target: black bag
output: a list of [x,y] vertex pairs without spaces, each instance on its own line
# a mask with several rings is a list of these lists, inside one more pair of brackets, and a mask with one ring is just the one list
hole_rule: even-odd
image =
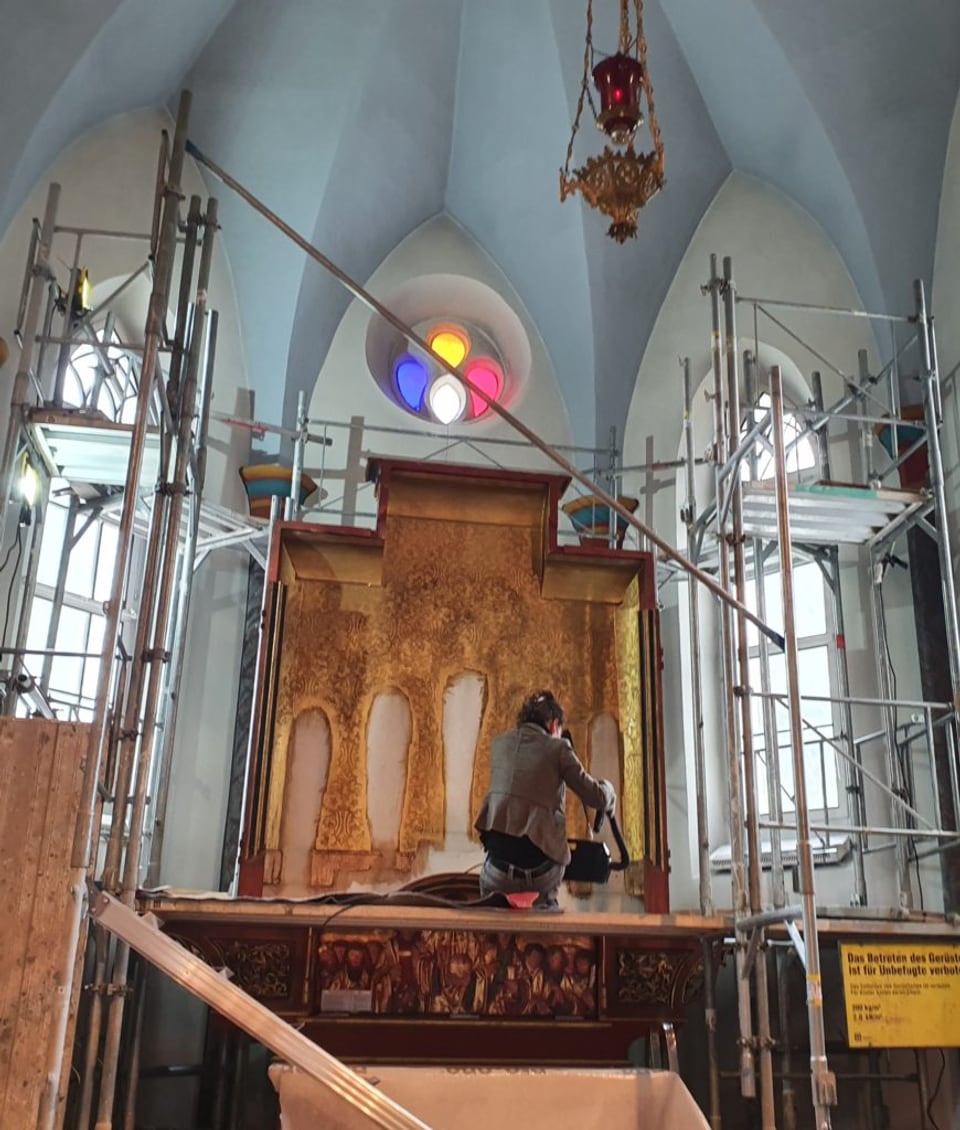
[[[630,861],[627,847],[623,839],[615,816],[611,813],[609,817],[611,829],[620,855],[619,861],[613,861],[606,843],[594,840],[570,840],[571,859],[565,870],[564,877],[565,881],[572,881],[603,884],[609,880],[611,872],[625,870]],[[595,825],[595,830],[599,832],[599,826],[602,822],[602,811]]]

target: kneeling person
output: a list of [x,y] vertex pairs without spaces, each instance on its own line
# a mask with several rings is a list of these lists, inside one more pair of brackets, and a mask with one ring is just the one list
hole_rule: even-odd
[[564,711],[550,690],[532,694],[520,709],[516,728],[499,735],[491,741],[490,786],[475,824],[487,854],[479,880],[482,894],[537,891],[536,908],[558,909],[558,892],[570,854],[566,832],[565,798],[567,784],[587,806],[612,813],[617,800],[613,786],[607,781],[594,779],[584,768],[568,740],[563,737]]

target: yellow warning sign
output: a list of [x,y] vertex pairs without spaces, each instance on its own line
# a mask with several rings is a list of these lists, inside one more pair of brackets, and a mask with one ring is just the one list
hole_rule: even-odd
[[848,1039],[850,1047],[960,1047],[960,945],[878,944],[841,944],[841,955]]

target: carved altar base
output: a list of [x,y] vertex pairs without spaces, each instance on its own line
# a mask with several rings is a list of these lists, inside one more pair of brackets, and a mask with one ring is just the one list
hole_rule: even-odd
[[630,1063],[632,1045],[666,1022],[681,1026],[703,986],[703,939],[722,937],[730,922],[693,914],[639,915],[573,911],[558,915],[529,911],[417,907],[377,904],[343,908],[309,902],[143,894],[140,906],[160,918],[164,931],[214,967],[230,970],[231,981],[334,1055],[351,1062],[617,1065]]

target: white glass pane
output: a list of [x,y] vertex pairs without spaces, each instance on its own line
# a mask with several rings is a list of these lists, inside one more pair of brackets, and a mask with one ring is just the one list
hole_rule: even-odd
[[96,407],[110,419],[113,420],[117,419],[118,413],[118,394],[114,387],[108,382],[104,381],[101,385],[98,394]]
[[101,601],[106,601],[110,597],[117,551],[118,535],[117,528],[111,524],[103,523],[101,531],[101,536],[94,588],[94,598]]
[[51,694],[62,699],[72,699],[78,694],[80,685],[82,670],[82,661],[71,657],[57,656],[52,661],[49,687]]
[[[754,694],[750,697],[751,719],[751,731],[754,736],[755,743],[763,741],[763,699]],[[751,657],[748,665],[751,690],[755,692],[761,692],[761,666],[759,657]]]
[[794,603],[795,617],[798,635],[808,637],[826,634],[826,613],[825,586],[822,572],[816,563],[809,563],[794,569]]
[[[766,623],[777,632],[783,634],[783,611],[780,573],[778,568],[773,571],[768,571],[764,577],[764,590]],[[798,623],[797,628],[798,633],[803,633],[803,628]]]
[[[80,651],[84,648],[89,614],[65,606],[61,611],[56,643],[57,650],[75,652]],[[59,655],[55,657],[51,668],[50,689],[66,697],[79,693],[82,677],[83,661],[80,657]]]
[[826,796],[826,807],[835,808],[838,803],[838,793],[836,753],[828,743],[817,740],[811,740],[804,745],[804,758],[808,808],[815,810],[824,808],[824,796]]
[[52,493],[57,485],[63,485],[62,480],[54,479],[51,485],[51,497],[45,511],[37,575],[38,583],[53,587],[56,585],[66,525],[66,500],[59,501],[54,498]]
[[786,814],[795,812],[794,798],[794,781],[792,752],[788,736],[786,744],[781,744],[780,753],[781,811]]
[[[36,597],[32,603],[26,642],[26,648],[46,649],[47,645],[47,636],[53,605],[51,601]],[[30,672],[34,674],[39,672],[43,662],[43,656],[27,654],[24,658],[25,665]]]
[[94,568],[97,548],[97,537],[98,523],[92,522],[86,529],[79,541],[75,543],[71,551],[67,572],[66,589],[70,594],[88,597],[93,595]]
[[[784,436],[787,470],[789,474],[796,476],[802,471],[816,468],[817,463],[816,446],[810,434],[797,439],[803,429],[803,423],[794,414],[787,412],[784,416]],[[772,450],[772,439],[769,426],[753,447],[756,458],[755,476],[762,481],[774,477],[774,466]],[[762,419],[770,405],[770,397],[765,392],[758,402],[758,406],[753,413],[753,420],[747,420],[741,434],[745,434],[751,424]],[[745,480],[751,479],[749,459],[745,457],[740,466],[741,477]]]
[[68,366],[64,374],[62,397],[63,404],[75,407],[83,407],[85,400],[85,392],[81,378],[72,367]]
[[[83,695],[90,699],[95,699],[97,692],[97,684],[101,662],[95,658],[89,658],[84,661],[81,689]],[[93,615],[90,619],[89,633],[86,648],[87,653],[98,653],[102,650],[104,630],[104,620],[100,617]]]
[[[82,396],[84,399],[93,386],[98,367],[97,359],[93,347],[84,347],[73,352],[70,362],[82,391]],[[82,404],[82,398],[78,403]]]
[[756,785],[758,812],[760,816],[765,817],[769,815],[770,810],[767,780],[766,753],[762,748],[757,747],[755,751],[756,755]]
[[[753,578],[746,580],[745,587],[744,602],[753,612],[757,612],[756,582]],[[759,633],[757,628],[749,621],[747,621],[747,638],[748,648],[755,648],[759,643]]]
[[126,396],[123,402],[120,412],[120,421],[127,424],[131,424],[135,421],[137,405],[137,399],[136,395]]
[[[805,726],[803,732],[808,807],[821,810],[824,806],[824,777],[827,807],[836,808],[839,802],[839,791],[836,753],[831,745]],[[798,661],[801,694],[830,696],[829,652],[826,646],[800,650]],[[781,800],[783,812],[793,812],[794,781],[789,716],[786,706],[776,703],[775,712],[780,752]],[[754,742],[758,757],[757,792],[761,813],[768,812],[768,799],[765,776],[765,766],[758,763],[766,756],[760,700],[752,699],[752,712]],[[831,703],[809,702],[803,704],[802,715],[805,721],[813,724],[828,738],[833,736]],[[770,681],[772,692],[784,692],[786,684],[785,656],[778,654],[770,658]],[[751,685],[759,687],[759,658],[751,662]],[[821,770],[821,744],[823,748],[823,766]]]
[[[786,462],[788,474],[792,476],[798,476],[801,471],[816,467],[816,451],[810,436],[805,436],[797,440],[801,428],[794,419],[789,423],[785,423],[784,432],[786,444]],[[802,476],[805,480],[811,476]],[[769,476],[773,476],[773,468]]]
[[[798,655],[798,670],[801,696],[822,696],[829,697],[831,693],[829,652],[826,646],[801,649]],[[813,702],[807,701],[803,703],[802,714],[805,721],[811,723],[831,733],[832,721],[831,703],[827,702]]]

